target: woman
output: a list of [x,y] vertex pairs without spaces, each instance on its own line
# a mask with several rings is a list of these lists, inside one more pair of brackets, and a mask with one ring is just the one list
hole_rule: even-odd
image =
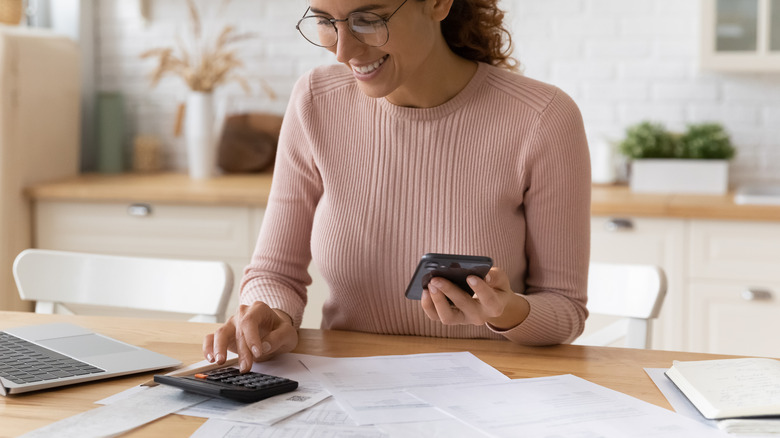
[[[242,372],[256,362],[293,349],[306,300],[307,266],[313,258],[331,290],[323,309],[323,328],[395,334],[475,338],[505,338],[528,346],[569,342],[581,333],[587,314],[585,306],[589,247],[590,163],[580,113],[571,99],[558,89],[511,72],[513,61],[506,54],[509,44],[494,0],[313,0],[297,27],[305,39],[334,53],[341,65],[319,67],[297,82],[284,120],[271,193],[255,253],[242,281],[240,309],[218,330],[204,339],[204,354],[209,361],[224,362],[228,348],[239,353]],[[474,298],[443,278],[434,278],[419,302],[405,299],[404,290],[421,255],[428,252],[491,256],[496,265],[484,280],[469,276]]]

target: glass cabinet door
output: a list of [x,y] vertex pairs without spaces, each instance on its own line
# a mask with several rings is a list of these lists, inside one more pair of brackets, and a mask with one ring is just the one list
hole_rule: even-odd
[[716,19],[716,44],[715,48],[716,52],[731,51],[756,51],[758,47],[759,0],[717,0]]
[[760,71],[773,72],[780,71],[780,0],[701,0],[702,24],[700,63],[702,68],[723,71],[734,71],[755,72]]

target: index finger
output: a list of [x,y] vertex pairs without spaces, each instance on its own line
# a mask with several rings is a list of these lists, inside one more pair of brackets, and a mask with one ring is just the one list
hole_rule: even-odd
[[261,358],[263,351],[262,347],[264,338],[273,331],[277,314],[266,304],[258,301],[251,306],[244,318],[241,319],[238,330],[247,349],[255,359]]

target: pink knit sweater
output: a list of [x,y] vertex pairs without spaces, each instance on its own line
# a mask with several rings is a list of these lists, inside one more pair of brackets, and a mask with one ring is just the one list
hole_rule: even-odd
[[[575,103],[558,88],[482,63],[471,81],[458,95],[438,107],[421,109],[395,106],[386,100],[364,96],[347,68],[339,65],[320,67],[301,78],[295,86],[283,124],[270,198],[252,260],[242,282],[241,303],[249,304],[259,299],[290,314],[298,326],[306,303],[307,267],[312,258],[331,290],[323,309],[323,328],[394,334],[468,338],[507,338],[520,344],[539,345],[569,342],[581,333],[587,314],[585,307],[589,250],[590,169],[588,149],[581,116]],[[448,326],[427,319],[419,302],[406,299],[403,293],[421,256],[427,252],[487,255],[508,274],[514,292],[525,294],[531,309],[526,321],[508,331],[497,331],[488,326]]]

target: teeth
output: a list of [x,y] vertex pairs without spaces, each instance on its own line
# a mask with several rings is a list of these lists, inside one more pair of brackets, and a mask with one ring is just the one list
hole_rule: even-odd
[[364,66],[353,66],[353,69],[362,74],[368,74],[372,72],[377,69],[380,65],[382,65],[386,58],[387,57],[383,57],[371,64]]

